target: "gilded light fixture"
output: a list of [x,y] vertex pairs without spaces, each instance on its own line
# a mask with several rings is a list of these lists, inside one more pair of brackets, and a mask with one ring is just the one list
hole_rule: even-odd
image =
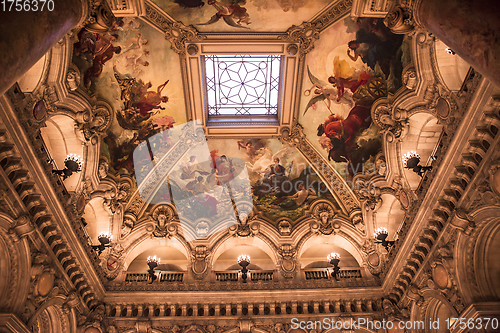
[[241,271],[242,275],[242,279],[245,284],[248,274],[247,276],[248,271],[247,267],[250,263],[250,256],[243,254],[238,257],[238,264],[242,267]]

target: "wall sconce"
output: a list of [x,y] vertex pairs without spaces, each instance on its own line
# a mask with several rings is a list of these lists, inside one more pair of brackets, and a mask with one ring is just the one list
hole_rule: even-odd
[[395,241],[389,241],[385,239],[388,237],[388,230],[385,228],[381,227],[377,229],[376,228],[374,235],[376,242],[374,243],[379,243],[383,245],[388,252],[389,250],[389,246],[393,247],[392,246],[394,245]]
[[338,276],[340,272],[339,264],[340,260],[340,255],[337,253],[333,252],[327,255],[327,261],[334,266],[331,274],[334,279],[338,281]]
[[63,176],[63,180],[70,176],[75,172],[80,172],[83,165],[83,161],[80,156],[78,156],[75,154],[70,154],[68,155],[67,155],[64,161],[65,168],[61,170],[52,170],[52,173],[57,174],[61,176]]
[[100,245],[93,245],[92,248],[93,250],[97,250],[99,256],[104,250],[104,249],[111,246],[110,243],[112,239],[112,235],[111,235],[106,232],[101,232],[98,236],[98,240],[100,243]]
[[250,256],[246,255],[240,255],[238,258],[238,264],[242,267],[241,271],[242,275],[242,279],[245,284],[247,279],[248,275],[247,276],[248,271],[247,267],[250,263]]
[[429,171],[427,170],[432,170],[432,166],[420,166],[420,157],[415,151],[411,151],[407,153],[402,157],[402,158],[404,166],[406,169],[411,169],[420,176],[422,177],[424,172]]
[[147,263],[149,267],[149,268],[148,272],[150,281],[149,283],[151,284],[158,278],[156,277],[154,269],[159,265],[160,261],[160,258],[157,258],[156,255],[152,257],[150,255],[147,259]]

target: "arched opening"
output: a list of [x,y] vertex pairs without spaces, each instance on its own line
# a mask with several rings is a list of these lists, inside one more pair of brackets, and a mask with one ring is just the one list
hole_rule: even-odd
[[341,258],[341,267],[361,267],[357,261],[352,254],[340,247],[333,244],[317,244],[310,247],[305,251],[304,251],[299,259],[301,264],[305,269],[312,268],[330,268],[333,266],[327,262],[327,255],[333,252],[339,253]]
[[154,246],[146,250],[141,253],[134,258],[131,262],[127,269],[128,272],[145,272],[148,270],[147,261],[148,256],[155,256],[161,259],[160,263],[155,270],[166,271],[179,272],[183,272],[187,271],[188,260],[185,254],[177,249],[173,247],[167,246]]
[[[42,127],[40,131],[45,145],[57,169],[64,169],[64,160],[68,154],[75,154],[83,157],[83,147],[82,143],[75,133],[74,124],[75,123],[73,119],[64,115],[55,115],[46,121],[46,127]],[[82,173],[76,173],[64,180],[64,185],[68,191],[74,191],[79,183]]]
[[381,195],[382,202],[381,206],[377,209],[376,214],[376,223],[375,227],[378,228],[382,227],[388,229],[388,240],[393,240],[395,236],[400,227],[403,220],[405,214],[398,199],[392,195],[388,194]]
[[459,91],[466,77],[470,67],[470,65],[466,62],[459,56],[450,52],[448,47],[441,41],[438,40],[435,44],[435,50],[437,63],[439,68],[439,72],[444,82],[448,88],[453,91]]
[[104,232],[110,232],[110,216],[104,207],[104,199],[100,197],[93,199],[86,205],[83,216],[87,224],[85,228],[93,244],[99,244],[98,239],[99,233]]
[[[267,263],[257,263],[260,261],[254,262],[251,252],[245,253],[240,251],[255,251],[253,249],[259,250],[265,253],[267,258],[269,258],[273,264],[272,269],[276,268],[277,262],[276,253],[268,244],[258,237],[238,238],[232,238],[227,239],[215,248],[212,263],[215,270],[215,264],[223,253],[234,253],[232,257],[227,257],[228,254],[222,259],[227,260],[233,260],[228,266],[237,263],[237,257],[242,254],[250,255],[253,264],[265,264],[262,268],[266,267]],[[263,255],[256,252],[256,260],[260,260],[261,255],[264,259]]]
[[248,245],[240,245],[227,250],[221,254],[213,264],[213,268],[215,271],[234,270],[238,270],[242,267],[237,263],[238,256],[244,254],[250,256],[251,260],[250,264],[247,268],[251,270],[274,270],[275,266],[274,262],[268,254],[259,248],[254,246]]
[[35,65],[30,69],[18,80],[18,84],[22,92],[27,93],[31,93],[36,89],[42,78],[45,66],[47,55],[45,55],[39,59]]
[[481,240],[478,240],[479,246],[478,251],[476,251],[474,261],[478,270],[478,283],[481,287],[485,296],[489,301],[498,300],[500,299],[500,262],[498,259],[498,253],[500,253],[500,223],[497,222],[496,226],[492,230],[488,228],[489,233],[484,233],[481,238],[485,240],[483,244]]
[[362,262],[362,258],[357,248],[345,238],[339,235],[333,235],[326,236],[314,236],[308,239],[300,249],[298,258],[302,266],[304,267],[314,262],[324,262],[329,265],[323,267],[332,267],[326,261],[327,255],[334,251],[341,255],[341,266],[344,267],[348,264],[354,267],[360,267]]
[[[456,316],[455,311],[452,310],[451,306],[446,304],[438,299],[432,299],[429,304],[426,311],[423,321],[430,324],[426,326],[425,332],[436,333],[442,333],[449,332],[447,324],[446,324],[448,319],[449,321],[452,317]],[[437,323],[431,326],[430,323]]]
[[[420,165],[423,166],[430,165],[432,153],[435,149],[441,135],[443,126],[437,123],[437,118],[430,114],[426,113],[417,113],[409,118],[409,132],[403,141],[401,147],[401,154],[403,155],[411,151],[416,151],[420,157]],[[404,169],[405,176],[412,190],[415,190],[420,182],[421,177],[411,169]],[[402,155],[398,160],[402,164]]]

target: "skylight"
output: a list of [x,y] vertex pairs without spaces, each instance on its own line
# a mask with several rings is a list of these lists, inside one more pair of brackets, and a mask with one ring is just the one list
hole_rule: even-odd
[[254,118],[272,118],[277,119],[279,113],[281,93],[281,79],[283,56],[279,55],[204,55],[203,59],[205,84],[206,113],[209,121],[215,119],[227,118],[247,120]]

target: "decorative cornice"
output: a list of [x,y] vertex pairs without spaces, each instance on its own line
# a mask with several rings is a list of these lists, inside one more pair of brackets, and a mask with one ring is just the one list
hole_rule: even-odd
[[[51,173],[51,165],[46,162],[47,158],[39,132],[37,122],[33,120],[32,110],[29,106],[33,104],[29,97],[19,94],[17,84],[7,92],[3,108],[2,119],[5,123],[8,116],[10,120],[6,124],[10,133],[17,130],[10,141],[14,142],[10,146],[11,157],[17,157],[19,168],[10,178],[17,194],[22,198],[37,233],[43,238],[46,245],[52,252],[60,267],[67,275],[66,279],[73,285],[86,306],[92,306],[93,302],[104,292],[103,284],[105,280],[104,276],[81,228],[81,223],[74,212],[73,207],[68,201],[68,194],[59,177]],[[23,154],[35,157],[28,162],[22,158]],[[16,114],[7,103],[7,99],[14,105]],[[19,123],[18,128],[12,125],[15,118]],[[55,216],[60,217],[59,224],[53,222]],[[17,151],[19,146],[24,147],[22,152]],[[42,184],[44,176],[46,180],[46,184]],[[83,269],[84,264],[90,266]],[[38,187],[44,188],[42,192]],[[76,282],[71,282],[73,277]],[[69,266],[67,262],[73,262]],[[37,186],[33,187],[34,181]],[[8,141],[2,143],[4,146]],[[32,177],[26,175],[37,175]]]
[[352,3],[353,5],[353,0],[338,0],[330,5],[328,8],[319,14],[314,18],[310,21],[317,27],[317,29],[321,32],[327,28],[334,23],[348,15],[351,11]]

